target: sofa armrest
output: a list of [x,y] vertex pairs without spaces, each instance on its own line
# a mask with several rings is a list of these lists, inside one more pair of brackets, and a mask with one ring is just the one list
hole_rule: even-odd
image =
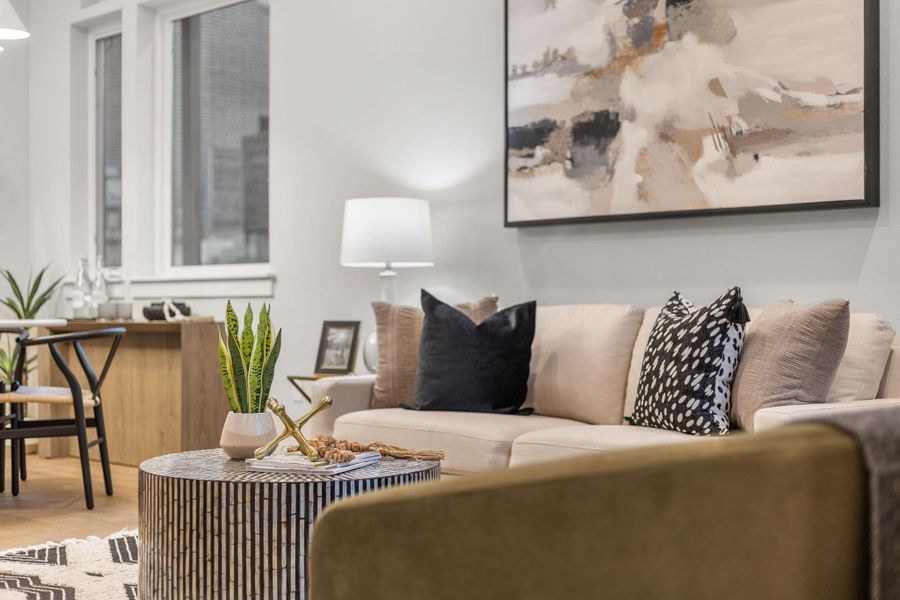
[[344,414],[368,409],[375,380],[375,375],[347,375],[349,376],[328,377],[317,380],[311,386],[311,396],[314,402],[327,395],[332,397],[333,403],[331,408],[320,413],[311,419],[304,429],[305,433],[311,436],[316,435],[332,434],[335,420]]
[[900,399],[875,399],[869,400],[829,403],[802,404],[763,408],[754,415],[754,431],[758,432],[789,424],[801,422],[832,415],[855,413],[892,407],[900,407]]
[[718,599],[725,593],[730,599],[789,598],[793,600],[862,599],[866,581],[866,481],[860,450],[851,436],[823,424],[807,424],[758,434],[711,440],[705,443],[649,448],[576,458],[452,480],[412,485],[338,501],[317,520],[311,548],[311,597],[320,600],[371,600],[539,598],[665,598]]

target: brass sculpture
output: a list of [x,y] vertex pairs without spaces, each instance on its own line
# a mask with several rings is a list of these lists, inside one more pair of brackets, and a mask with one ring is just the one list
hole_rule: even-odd
[[332,400],[330,396],[325,396],[307,413],[296,420],[291,420],[282,404],[273,398],[268,400],[267,408],[280,419],[284,426],[284,431],[269,443],[257,449],[254,453],[255,457],[260,460],[271,454],[281,442],[289,437],[293,437],[297,442],[301,451],[313,462],[320,458],[318,451],[311,446],[301,431],[302,427],[318,413],[332,406]]

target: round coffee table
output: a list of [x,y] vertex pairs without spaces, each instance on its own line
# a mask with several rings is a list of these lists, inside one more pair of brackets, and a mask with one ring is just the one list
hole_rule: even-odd
[[243,461],[232,461],[219,449],[177,453],[144,461],[139,468],[139,594],[143,600],[182,599],[307,598],[308,592],[307,566],[314,521],[326,507],[340,499],[375,490],[438,479],[440,474],[439,462],[383,459],[379,464],[333,476],[251,472]]

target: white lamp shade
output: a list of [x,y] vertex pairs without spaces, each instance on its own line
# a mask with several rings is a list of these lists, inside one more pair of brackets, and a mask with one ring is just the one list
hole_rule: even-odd
[[433,266],[430,208],[428,201],[408,198],[362,198],[349,200],[345,203],[341,254],[341,265],[349,267],[394,268]]
[[9,0],[0,0],[0,39],[5,40],[15,40],[24,39],[30,37],[30,33],[26,30],[24,25]]

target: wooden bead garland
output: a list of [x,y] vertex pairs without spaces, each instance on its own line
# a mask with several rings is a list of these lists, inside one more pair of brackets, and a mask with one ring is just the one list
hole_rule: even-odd
[[[353,459],[358,452],[378,451],[383,457],[389,457],[403,459],[428,460],[443,460],[445,456],[444,451],[424,450],[412,450],[376,441],[369,444],[363,444],[359,442],[337,439],[329,435],[321,435],[310,439],[309,443],[318,452],[319,456],[331,463],[346,463]],[[299,446],[288,447],[288,452],[295,452],[299,450]]]

